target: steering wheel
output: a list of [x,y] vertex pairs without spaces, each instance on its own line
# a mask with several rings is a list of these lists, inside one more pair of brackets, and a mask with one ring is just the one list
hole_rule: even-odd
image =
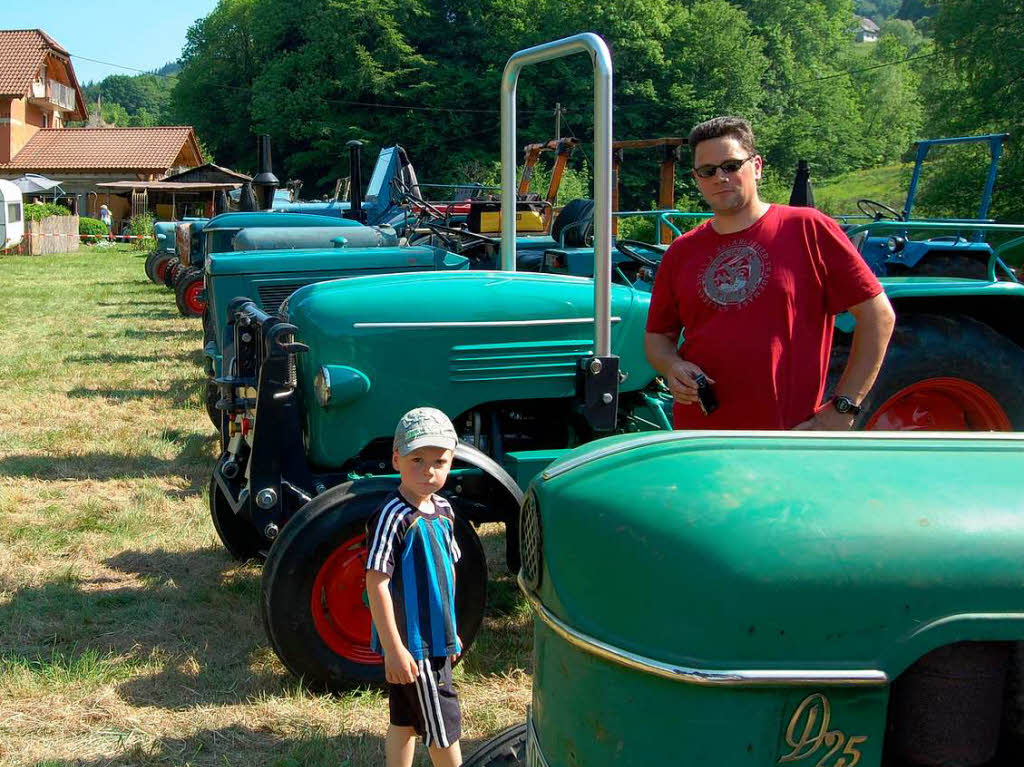
[[858,200],[856,204],[858,209],[862,213],[875,221],[885,220],[902,221],[904,220],[903,214],[884,204],[870,199],[863,198]]
[[648,266],[653,268],[657,268],[659,262],[640,254],[637,249],[648,250],[661,250],[663,255],[664,250],[650,244],[635,240],[625,239],[615,241],[615,246],[618,251],[632,260],[643,266]]

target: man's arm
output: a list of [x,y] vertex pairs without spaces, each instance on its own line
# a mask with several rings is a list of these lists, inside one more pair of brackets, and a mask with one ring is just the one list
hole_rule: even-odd
[[369,569],[366,573],[366,586],[370,610],[384,652],[386,680],[395,684],[408,684],[414,682],[418,674],[418,668],[415,660],[402,642],[394,616],[394,609],[389,587],[390,577],[382,572]]
[[[886,294],[882,292],[871,298],[848,309],[856,321],[848,361],[834,394],[849,397],[855,405],[860,405],[872,387],[879,371],[895,324],[895,315]],[[798,425],[795,429],[830,430],[846,430],[852,427],[855,417],[850,414],[840,414],[832,406],[826,406],[810,419]]]
[[697,386],[695,379],[697,375],[704,374],[710,383],[715,383],[714,379],[707,375],[696,365],[681,358],[678,353],[676,343],[679,334],[665,334],[646,332],[644,339],[644,349],[648,362],[664,379],[675,400],[681,404],[693,404],[697,402]]

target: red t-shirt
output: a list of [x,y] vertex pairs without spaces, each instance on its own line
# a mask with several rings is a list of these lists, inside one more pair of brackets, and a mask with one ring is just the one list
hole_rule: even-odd
[[762,218],[743,231],[723,235],[716,232],[709,221],[676,239],[667,251],[657,273],[646,327],[649,333],[684,334],[679,356],[699,366],[714,382],[719,409],[706,417],[698,405],[674,405],[674,424],[677,429],[789,429],[812,416],[819,407],[824,391],[832,338],[833,316],[882,292],[881,285],[834,220],[814,209],[772,205]]

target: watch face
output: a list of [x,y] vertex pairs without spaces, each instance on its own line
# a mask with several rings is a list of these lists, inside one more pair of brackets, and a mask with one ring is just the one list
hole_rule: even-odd
[[834,399],[834,406],[837,412],[842,414],[846,414],[850,412],[852,405],[851,399],[841,396]]

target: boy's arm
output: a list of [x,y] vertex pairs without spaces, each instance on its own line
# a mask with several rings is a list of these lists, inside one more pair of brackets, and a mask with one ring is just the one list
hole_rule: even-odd
[[380,571],[370,570],[366,572],[366,585],[370,610],[384,652],[386,680],[395,684],[412,684],[418,675],[418,668],[415,660],[402,642],[395,619],[393,604],[389,588],[390,576]]

